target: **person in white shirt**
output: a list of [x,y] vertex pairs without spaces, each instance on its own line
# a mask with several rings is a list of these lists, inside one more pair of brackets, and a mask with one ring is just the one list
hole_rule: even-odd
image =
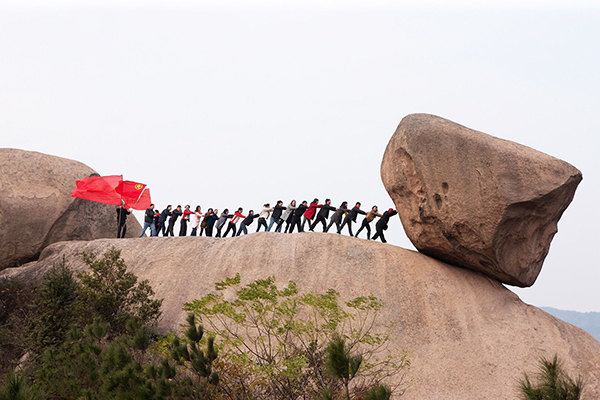
[[197,236],[197,229],[199,225],[201,217],[201,207],[198,205],[195,210],[193,214],[190,215],[190,219],[192,230],[190,235],[193,236]]
[[261,226],[264,226],[266,232],[267,231],[268,231],[267,219],[269,218],[270,214],[273,210],[273,208],[271,208],[269,203],[267,203],[263,205],[263,209],[262,210],[259,214],[258,220],[258,224],[256,232],[259,232]]

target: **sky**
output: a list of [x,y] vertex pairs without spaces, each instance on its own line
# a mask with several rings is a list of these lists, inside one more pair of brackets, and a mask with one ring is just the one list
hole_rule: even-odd
[[[223,208],[259,209],[264,202],[332,198],[335,207],[343,200],[386,208],[394,206],[381,183],[380,166],[385,148],[402,117],[412,113],[431,113],[495,136],[527,145],[573,164],[583,172],[584,178],[562,220],[539,278],[531,289],[510,288],[529,304],[581,311],[600,311],[597,200],[600,196],[600,6],[591,1],[367,1],[259,1],[68,1],[0,0],[0,145],[45,153],[82,161],[103,175],[123,174],[125,178],[148,184],[158,209],[168,204]],[[391,244],[412,249],[399,220],[392,221],[386,235]]]

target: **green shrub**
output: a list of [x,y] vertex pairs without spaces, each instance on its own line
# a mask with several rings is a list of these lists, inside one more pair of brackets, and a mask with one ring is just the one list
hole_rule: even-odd
[[111,247],[100,259],[92,252],[83,253],[83,259],[90,270],[78,273],[80,284],[78,292],[78,314],[83,326],[92,323],[94,319],[98,318],[104,322],[109,323],[113,332],[124,333],[126,322],[133,317],[137,317],[144,325],[152,325],[156,323],[161,314],[160,308],[163,300],[152,299],[154,293],[147,280],[139,282],[135,274],[127,271],[127,267],[121,256],[121,251]]
[[32,312],[31,303],[35,295],[35,289],[32,285],[10,278],[0,278],[0,384],[2,383],[4,374],[11,368],[26,351],[29,322]]
[[[406,373],[410,366],[405,352],[397,354],[389,348],[391,325],[381,329],[373,328],[384,304],[374,296],[361,296],[345,303],[340,302],[338,293],[332,289],[325,292],[301,294],[293,281],[280,289],[275,283],[274,277],[255,281],[245,286],[240,285],[241,279],[239,274],[216,284],[216,292],[184,305],[184,310],[194,313],[208,330],[208,336],[219,340],[219,361],[214,365],[220,376],[220,389],[239,398],[266,398],[273,399],[306,398],[336,398],[343,397],[364,398],[368,391],[393,378],[395,383],[390,387],[400,396],[406,388]],[[334,365],[330,360],[334,356],[339,358]]]
[[59,345],[64,341],[66,334],[70,327],[75,321],[75,310],[78,285],[71,271],[67,267],[64,259],[59,265],[55,265],[50,271],[46,273],[40,286],[36,291],[36,295],[32,302],[32,309],[29,326],[28,343],[28,350],[38,354],[43,352],[47,347]]

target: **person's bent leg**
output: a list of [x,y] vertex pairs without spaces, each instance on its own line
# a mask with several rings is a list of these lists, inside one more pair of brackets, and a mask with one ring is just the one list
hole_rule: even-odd
[[373,237],[374,242],[378,238],[380,238],[383,243],[385,243],[385,239],[383,234],[383,230],[376,227],[376,233]]
[[143,237],[144,236],[147,229],[149,228],[150,224],[146,222],[145,221],[140,237]]
[[388,243],[387,242],[385,238],[383,230],[380,234],[381,241],[384,243]]
[[334,223],[334,221],[330,221],[329,225],[324,229],[324,231],[326,234]]
[[326,227],[326,223],[325,218],[321,216],[317,216],[317,217],[314,222],[312,226],[311,232],[312,231],[314,231],[314,228],[319,224],[317,223],[321,222],[323,226],[323,232],[325,231]]
[[362,224],[358,231],[356,232],[356,236],[357,238],[360,233],[365,227],[365,220],[363,220]]
[[341,234],[342,229],[345,227],[348,222],[348,218],[345,218],[340,228],[340,225],[338,225],[338,228],[337,233],[340,234]]
[[323,217],[322,216],[321,221],[323,228],[323,232],[326,232],[327,223],[325,218]]

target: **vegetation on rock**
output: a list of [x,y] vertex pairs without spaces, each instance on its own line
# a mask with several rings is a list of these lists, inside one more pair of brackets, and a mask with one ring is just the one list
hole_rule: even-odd
[[[0,333],[2,340],[12,338],[2,345],[4,382],[0,382],[0,399],[227,399],[358,399],[387,400],[394,393],[400,395],[405,389],[404,377],[410,365],[405,353],[397,355],[388,349],[389,329],[378,330],[373,327],[383,303],[372,296],[359,297],[347,303],[341,303],[337,292],[331,289],[324,293],[301,294],[293,281],[280,290],[272,277],[241,286],[239,275],[216,284],[219,294],[211,294],[184,306],[190,312],[183,336],[160,337],[154,330],[162,302],[153,298],[154,293],[147,281],[139,281],[127,268],[119,252],[113,248],[101,256],[91,253],[82,254],[88,269],[75,275],[63,261],[46,274],[38,288],[30,289],[15,281],[0,281],[0,318],[3,323]],[[196,319],[204,321],[212,329],[206,332]],[[18,368],[8,370],[9,360]],[[394,386],[389,384],[389,377],[396,377]]]
[[[213,337],[218,340],[219,360],[215,365],[220,377],[220,389],[230,395],[235,393],[237,398],[276,399],[318,398],[335,399],[364,398],[369,394],[371,398],[386,399],[380,393],[393,392],[400,396],[408,386],[406,376],[410,363],[405,352],[397,354],[388,347],[392,327],[379,330],[374,327],[384,303],[372,296],[361,296],[345,303],[340,302],[338,293],[333,288],[323,293],[301,293],[293,281],[281,288],[276,285],[274,277],[257,280],[242,287],[240,274],[216,284],[216,293],[209,294],[198,300],[185,304],[184,309],[197,315]],[[386,382],[390,387],[381,387]]]
[[540,361],[539,370],[533,382],[526,373],[524,377],[520,382],[519,386],[521,394],[521,398],[525,400],[579,400],[583,391],[584,383],[581,377],[574,379],[567,374],[561,362],[556,354],[551,361],[543,357]]

